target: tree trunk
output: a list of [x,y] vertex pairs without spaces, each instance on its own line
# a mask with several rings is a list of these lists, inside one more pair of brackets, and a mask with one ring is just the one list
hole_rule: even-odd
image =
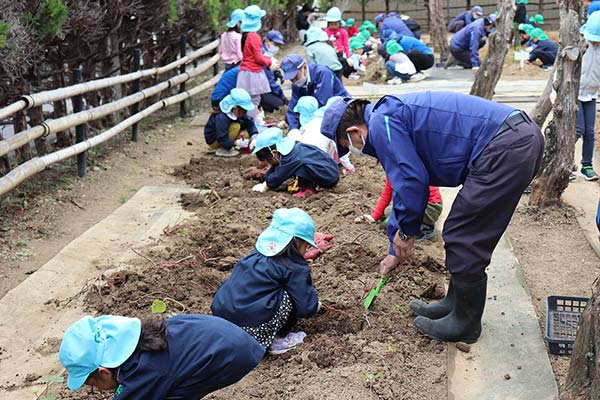
[[[43,116],[42,107],[40,106],[38,107],[34,107],[28,110],[29,122],[31,127],[41,124],[44,120]],[[48,153],[48,150],[45,136],[35,139],[35,144],[36,150],[38,157],[40,157]]]
[[429,22],[431,39],[433,44],[434,50],[440,54],[440,62],[444,62],[448,57],[449,53],[445,20],[442,5],[442,0],[429,0],[429,12],[430,18]]
[[530,202],[533,205],[541,206],[559,203],[561,195],[568,184],[569,175],[573,166],[576,124],[576,117],[578,112],[577,99],[580,76],[580,64],[583,51],[583,44],[579,31],[582,7],[579,0],[560,0],[560,36],[561,40],[554,71],[555,76],[554,87],[557,92],[556,99],[553,109],[553,122],[547,139],[550,144],[545,152],[544,161],[545,167],[539,175],[533,187]]
[[[20,132],[27,128],[27,124],[25,114],[22,110],[13,115],[13,126],[15,135]],[[18,148],[15,152],[17,157],[17,164],[23,163],[31,159],[31,150],[28,143]]]
[[538,12],[539,14],[543,14],[544,6],[544,0],[539,0],[538,3]]
[[564,390],[561,396],[561,400],[590,400],[600,398],[600,358],[598,358],[598,349],[600,349],[600,286],[597,280],[593,286],[593,295],[582,314],[578,327],[576,337],[570,362],[569,371]]
[[530,115],[531,118],[535,121],[538,126],[543,127],[544,124],[549,114],[552,109],[552,105],[551,96],[553,88],[553,75],[552,73],[543,92],[539,98],[537,102]]
[[385,0],[385,12],[386,14],[390,12],[390,0]]
[[514,0],[500,0],[498,5],[499,13],[497,20],[497,30],[489,38],[489,51],[476,76],[469,94],[489,99],[493,98],[495,87],[501,76],[505,57],[509,46],[508,39],[510,35],[512,21],[514,14],[514,7],[513,9]]

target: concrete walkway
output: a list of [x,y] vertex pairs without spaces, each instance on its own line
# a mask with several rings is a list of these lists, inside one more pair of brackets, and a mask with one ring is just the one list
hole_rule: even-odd
[[58,361],[57,354],[62,334],[67,327],[85,314],[78,297],[84,287],[90,283],[90,279],[100,275],[106,270],[118,267],[130,259],[139,257],[130,250],[148,244],[161,235],[164,227],[182,222],[191,215],[179,206],[179,194],[194,190],[190,189],[145,186],[125,204],[72,242],[46,264],[0,300],[0,307],[3,311],[0,324],[0,400],[20,400],[37,399],[32,390],[41,390],[45,385],[39,383],[38,378],[59,375],[62,369]]

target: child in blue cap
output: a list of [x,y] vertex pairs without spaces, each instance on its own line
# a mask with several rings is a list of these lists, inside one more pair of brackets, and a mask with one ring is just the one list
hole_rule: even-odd
[[258,134],[255,124],[252,118],[247,116],[247,112],[254,109],[250,96],[244,89],[234,88],[219,104],[221,112],[212,114],[205,125],[204,134],[206,142],[210,148],[216,150],[215,155],[223,157],[229,157],[238,155],[239,153],[234,147],[241,149],[248,149],[252,137]]
[[[254,337],[263,348],[268,349],[270,354],[278,354],[293,349],[304,338],[305,334],[288,334],[289,330],[295,323],[298,318],[306,318],[315,314],[320,306],[316,291],[313,286],[309,266],[303,257],[309,247],[318,248],[314,240],[315,228],[313,220],[306,212],[297,208],[290,209],[279,209],[274,212],[270,226],[260,234],[254,250],[237,263],[231,275],[218,290],[211,305],[212,313],[237,325]],[[277,333],[286,335],[283,339],[275,340]]]
[[321,125],[326,108],[336,99],[341,97],[332,97],[325,106],[319,107],[318,101],[313,96],[303,96],[298,101],[294,109],[299,115],[301,127],[298,129],[289,130],[288,136],[298,142],[314,146],[326,153],[335,161],[342,165],[344,175],[355,172],[355,168],[349,158],[349,152],[340,158],[337,152],[337,147],[335,142],[321,133]]
[[225,65],[225,69],[228,70],[239,64],[242,59],[242,53],[241,42],[242,36],[240,32],[241,23],[244,17],[244,11],[240,9],[237,9],[232,12],[230,20],[227,24],[228,30],[221,35],[221,39],[219,45],[219,53]]
[[59,358],[68,373],[67,385],[70,390],[77,390],[85,384],[101,390],[114,390],[114,400],[129,399],[160,400],[167,399],[199,399],[212,392],[237,382],[258,365],[266,352],[252,337],[237,326],[223,319],[211,316],[190,314],[174,316],[165,320],[152,319],[143,322],[136,318],[106,315],[95,318],[90,316],[84,317],[66,329],[59,351]]
[[252,191],[263,192],[277,188],[289,179],[293,179],[293,183],[288,187],[288,191],[295,192],[294,197],[304,197],[313,193],[317,185],[324,188],[332,188],[339,182],[339,172],[336,162],[326,153],[314,146],[294,142],[291,138],[284,137],[280,128],[269,128],[257,135],[255,148],[253,152],[259,160],[270,165],[270,169],[265,175],[265,181],[254,186]]

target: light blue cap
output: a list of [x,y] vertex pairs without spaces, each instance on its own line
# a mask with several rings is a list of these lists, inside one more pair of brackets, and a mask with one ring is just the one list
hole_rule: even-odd
[[244,10],[240,9],[235,9],[231,14],[230,21],[226,25],[230,28],[236,27],[237,23],[243,21],[245,15]]
[[260,234],[256,243],[256,249],[262,254],[269,257],[279,254],[291,241],[295,236],[309,243],[312,247],[317,248],[314,239],[315,226],[313,221],[309,214],[298,208],[287,209],[283,208],[275,210],[271,223],[268,228]]
[[332,7],[327,11],[326,16],[326,22],[341,22],[342,17],[342,13],[340,9],[337,7]]
[[59,351],[59,360],[68,372],[67,387],[72,390],[77,390],[84,384],[90,374],[100,367],[115,368],[124,363],[134,352],[139,340],[141,332],[141,320],[134,318],[106,315],[95,318],[90,316],[84,317],[69,327],[65,333]]
[[338,99],[342,99],[342,97],[340,96],[334,96],[330,98],[329,98],[326,104],[314,112],[314,116],[318,118],[323,118],[326,111],[329,106]]
[[311,96],[303,96],[299,98],[297,103],[293,110],[295,112],[300,114],[299,121],[300,119],[300,125],[303,126],[315,118],[315,113],[319,107],[318,101],[315,97]]
[[225,113],[230,113],[234,106],[242,108],[247,111],[252,111],[255,107],[251,100],[251,97],[248,92],[244,89],[238,88],[233,88],[230,92],[219,104],[221,111]]
[[275,145],[277,150],[280,154],[285,155],[289,154],[292,150],[295,144],[294,140],[288,137],[284,137],[281,129],[275,127],[271,127],[259,133],[256,139],[256,146],[253,152],[254,155],[259,151],[265,148]]
[[243,32],[256,32],[260,30],[262,26],[262,18],[266,15],[266,11],[262,10],[259,6],[255,5],[251,5],[244,9],[244,17],[241,28]]
[[307,46],[315,42],[322,41],[327,41],[329,38],[327,34],[321,28],[315,27],[310,27],[306,32],[306,37],[305,46]]
[[[583,33],[585,39],[589,41],[596,42],[600,42],[600,12],[596,11],[589,15],[588,19],[585,25],[582,26],[581,30]],[[594,4],[595,2],[591,3]]]

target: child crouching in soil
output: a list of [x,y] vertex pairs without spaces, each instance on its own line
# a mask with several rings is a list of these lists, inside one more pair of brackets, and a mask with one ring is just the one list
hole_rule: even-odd
[[101,390],[114,390],[114,400],[129,399],[159,400],[168,399],[199,399],[212,392],[237,382],[258,365],[264,356],[265,350],[249,335],[237,326],[223,319],[211,316],[190,314],[176,316],[163,320],[154,319],[143,322],[136,318],[106,315],[95,318],[87,316],[75,323],[66,330],[59,351],[59,358],[68,373],[67,385],[70,390],[77,390],[85,384]]
[[285,137],[279,128],[269,128],[257,135],[255,148],[253,152],[261,162],[267,162],[271,167],[265,175],[265,182],[255,185],[251,190],[259,192],[264,192],[270,189],[275,189],[292,177],[295,181],[288,187],[288,191],[295,192],[294,197],[303,197],[314,193],[315,187],[332,188],[339,182],[339,172],[336,162],[326,153],[314,146],[294,142],[291,138]]
[[[259,237],[254,250],[238,262],[228,280],[218,289],[211,306],[213,314],[233,322],[254,337],[263,348],[268,349],[270,354],[279,354],[295,348],[305,337],[304,332],[288,333],[298,318],[305,318],[314,315],[321,307],[311,279],[310,269],[303,256],[310,246],[317,248],[314,239],[315,227],[310,215],[297,208],[279,209],[274,212],[271,224]],[[275,339],[277,334],[286,335],[283,339]]]

